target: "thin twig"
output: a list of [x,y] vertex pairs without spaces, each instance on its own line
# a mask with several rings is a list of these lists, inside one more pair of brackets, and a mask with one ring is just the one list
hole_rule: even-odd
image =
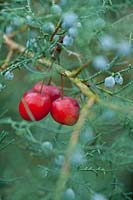
[[[80,81],[80,79],[76,77],[74,79],[75,74],[72,73],[74,72],[71,72],[67,70],[66,70],[60,65],[54,63],[53,66],[53,68],[57,70],[60,74],[62,74],[68,78],[76,85],[77,85],[83,94],[88,97],[91,98],[95,99],[96,101],[98,100],[98,96],[93,93],[85,84]],[[7,46],[8,46],[12,49],[16,51],[18,51],[22,53],[25,51],[25,47],[20,45],[19,44],[15,42],[10,38],[6,35],[4,35],[4,40]],[[51,61],[46,59],[47,58],[42,58],[44,59],[38,59],[38,62],[43,64],[47,66],[48,67],[52,66],[51,65]],[[30,51],[29,53],[27,53],[28,58],[29,57],[33,57],[33,55]]]
[[57,25],[54,32],[52,34],[49,40],[51,42],[58,31],[60,29],[61,25],[61,20],[60,20]]

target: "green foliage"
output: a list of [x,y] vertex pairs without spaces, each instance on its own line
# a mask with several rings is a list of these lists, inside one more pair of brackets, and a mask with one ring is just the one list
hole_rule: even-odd
[[[129,200],[133,199],[133,149],[132,141],[133,137],[133,104],[132,75],[133,63],[132,59],[133,49],[133,16],[132,12],[133,8],[133,0],[79,0],[75,1],[71,0],[37,0],[16,0],[4,1],[0,0],[0,5],[0,118],[0,200],[62,200],[66,198],[81,200]],[[52,83],[61,87],[61,74],[64,74],[64,90],[65,96],[70,96],[77,99],[80,105],[81,113],[88,101],[93,97],[97,97],[97,99],[83,115],[83,112],[80,119],[82,123],[78,122],[73,126],[67,126],[56,123],[49,114],[46,118],[38,122],[27,122],[22,119],[18,112],[18,105],[24,92],[30,89],[38,81],[43,80],[47,85],[52,77]],[[64,45],[62,39],[68,34],[68,30],[62,26],[64,13],[76,13],[78,21],[75,24],[77,32],[72,45]],[[116,83],[114,87],[110,88],[105,87],[104,80],[109,76],[113,77],[120,76],[124,79],[122,84]],[[95,56],[102,56],[108,63],[102,68],[103,64],[101,60],[98,61],[98,66],[94,64]],[[52,12],[51,7],[55,4],[59,5],[63,13]],[[72,135],[79,134],[79,138],[71,143]],[[104,41],[106,35],[108,40]],[[15,74],[13,78],[10,73]]]

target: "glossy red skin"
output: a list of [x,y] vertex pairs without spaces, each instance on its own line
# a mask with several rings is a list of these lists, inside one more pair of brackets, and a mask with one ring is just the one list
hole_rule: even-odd
[[[46,94],[37,93],[37,92],[30,90],[23,95],[23,96],[19,104],[19,112],[23,119],[27,120],[28,121],[38,121],[42,119],[49,113],[51,106],[51,101],[50,97]],[[26,108],[27,106],[28,108],[28,109]],[[26,107],[25,105],[26,103]]]
[[29,93],[31,93],[35,91],[33,89],[29,89],[31,90],[27,90],[24,94],[23,97]]
[[80,110],[78,102],[74,99],[70,97],[63,97],[63,100],[62,98],[56,99],[56,100],[52,102],[51,113],[51,114],[55,121],[62,124],[71,126],[75,124],[77,121],[79,117],[79,114]]
[[61,92],[59,88],[57,86],[47,85],[43,84],[43,88],[42,85],[42,81],[41,81],[37,83],[33,86],[33,90],[39,92],[40,92],[42,86],[42,93],[48,94],[50,96],[51,100],[52,101],[53,101],[60,97],[61,96]]

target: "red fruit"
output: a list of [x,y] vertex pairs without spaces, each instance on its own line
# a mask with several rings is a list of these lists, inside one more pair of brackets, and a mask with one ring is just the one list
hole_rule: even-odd
[[36,91],[28,90],[23,96],[19,104],[19,112],[23,119],[27,120],[28,121],[36,121],[40,120],[46,116],[49,112],[51,107],[51,102],[50,98],[47,94],[41,93],[43,94],[39,93],[35,92]]
[[80,110],[78,102],[74,99],[70,97],[62,97],[64,98],[59,98],[52,102],[51,113],[51,114],[55,121],[57,121],[59,123],[67,125],[74,125],[77,121],[79,117],[79,108]]
[[59,88],[57,86],[47,85],[43,84],[43,87],[42,85],[42,81],[41,81],[37,83],[33,86],[33,90],[38,91],[36,92],[40,92],[41,88],[42,87],[42,91],[41,92],[49,95],[51,99],[51,101],[53,101],[60,97],[61,96],[61,92]]
[[26,94],[31,93],[35,91],[32,89],[28,90],[24,93],[24,95],[22,96],[28,95]]

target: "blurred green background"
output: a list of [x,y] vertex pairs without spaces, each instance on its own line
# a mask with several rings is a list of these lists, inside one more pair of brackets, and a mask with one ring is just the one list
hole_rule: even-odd
[[[44,57],[50,59],[51,55],[49,49],[51,48],[49,40],[50,33],[45,32],[42,27],[49,22],[53,23],[56,26],[63,14],[70,11],[77,14],[79,22],[78,34],[76,37],[72,46],[63,49],[60,55],[60,65],[69,70],[75,69],[83,63],[92,62],[80,73],[79,78],[87,80],[93,75],[97,73],[97,69],[94,68],[92,61],[98,55],[106,56],[110,63],[117,54],[114,50],[107,51],[101,48],[99,41],[100,36],[108,35],[112,37],[117,44],[123,41],[129,41],[132,47],[133,35],[133,0],[79,0],[75,1],[71,0],[59,0],[55,1],[41,0],[16,0],[4,1],[0,0],[0,65],[1,67],[5,62],[6,57],[9,51],[9,47],[4,44],[3,35],[7,34],[15,33],[13,40],[26,47],[28,40],[35,39],[27,49],[33,53],[34,57],[28,63],[25,55],[18,52],[15,52],[6,67],[13,67],[18,64],[19,67],[13,70],[14,76],[13,80],[6,80],[4,74],[1,73],[0,80],[0,200],[54,200],[55,185],[58,179],[66,150],[72,133],[75,126],[70,127],[56,123],[49,114],[47,117],[39,122],[25,122],[20,116],[18,110],[18,104],[24,92],[33,87],[36,82],[45,78],[45,84],[49,79],[49,73],[44,65],[41,65],[44,73],[39,72],[36,68],[37,62],[37,56],[44,53]],[[133,101],[132,70],[128,69],[122,74],[124,81],[122,86],[116,85],[115,88],[108,90],[117,94],[109,95],[102,81],[109,74],[105,72],[93,79],[94,89],[103,101],[103,104],[96,104],[91,108],[80,132],[80,137],[76,152],[74,155],[74,163],[67,181],[65,190],[71,188],[74,194],[67,194],[63,192],[61,199],[70,200],[133,200],[133,147],[132,143],[133,137]],[[65,77],[65,95],[74,97],[79,101],[81,110],[87,99],[76,86]],[[133,64],[132,55],[132,50],[129,56],[120,56],[115,66],[111,67],[111,73],[115,73],[127,68]],[[53,83],[61,87],[60,74],[53,69],[52,78]],[[51,12],[52,3],[60,6],[62,14],[55,14]],[[42,146],[45,141],[51,142],[52,148]],[[68,51],[76,52],[79,56],[70,55]],[[95,86],[100,82],[101,89]],[[0,67],[2,73],[5,69]],[[63,34],[61,29],[60,34]]]

